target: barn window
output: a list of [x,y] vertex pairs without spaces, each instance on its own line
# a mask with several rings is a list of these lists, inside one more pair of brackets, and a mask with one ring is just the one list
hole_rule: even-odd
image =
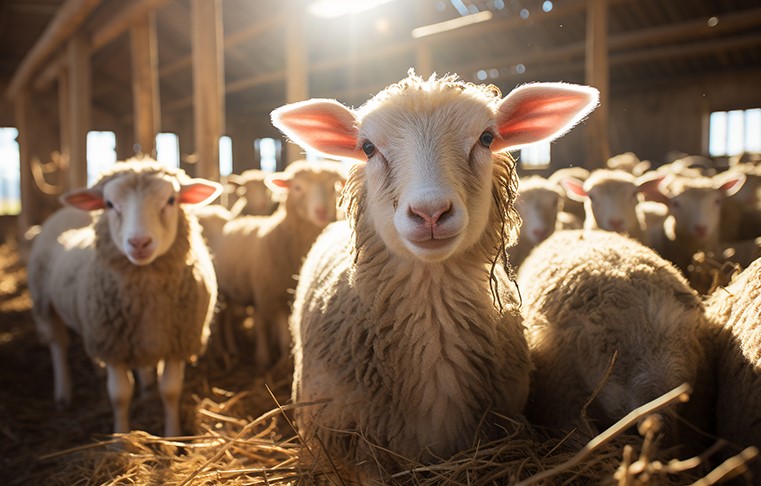
[[263,138],[261,139],[257,139],[254,143],[256,153],[260,162],[260,168],[265,171],[272,172],[277,170],[278,155],[280,151],[281,142],[272,138]]
[[172,168],[179,168],[180,164],[179,149],[179,137],[173,133],[158,133],[156,136],[156,160],[160,163]]
[[90,131],[87,135],[86,145],[87,147],[87,185],[90,186],[96,181],[101,173],[109,169],[117,161],[116,152],[116,141],[114,132],[106,131]]
[[233,170],[233,162],[232,139],[228,136],[221,136],[219,142],[219,159],[220,175],[224,177],[230,175]]
[[550,142],[539,142],[526,146],[520,150],[520,158],[521,166],[525,169],[537,169],[546,168],[550,163]]
[[761,153],[761,108],[753,109],[711,112],[709,123],[709,152],[711,156],[731,156],[746,152]]
[[5,215],[9,214],[14,215],[20,213],[20,156],[18,143],[16,139],[18,135],[18,129],[10,127],[0,127],[0,214]]

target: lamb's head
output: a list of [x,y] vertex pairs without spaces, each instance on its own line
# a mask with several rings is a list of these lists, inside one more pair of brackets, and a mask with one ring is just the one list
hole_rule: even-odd
[[699,176],[691,178],[676,176],[670,176],[664,179],[656,188],[668,204],[670,216],[674,218],[674,232],[681,237],[703,240],[715,237],[719,232],[721,208],[724,198],[735,194],[743,185],[745,178],[743,174],[730,172],[710,177]]
[[333,161],[317,161],[311,162],[303,160],[290,164],[284,171],[268,175],[265,182],[280,198],[284,198],[287,211],[294,214],[301,219],[310,222],[318,227],[323,228],[337,219],[337,203],[338,197],[345,183],[345,175],[341,164]]
[[62,203],[87,211],[104,210],[100,217],[107,219],[110,235],[115,247],[134,264],[140,266],[149,264],[169,250],[176,238],[180,208],[179,204],[203,205],[209,202],[218,196],[222,189],[219,184],[202,179],[189,179],[182,171],[169,169],[155,162],[143,159],[117,163],[112,170],[106,173],[89,189],[74,190],[62,196]]
[[227,179],[227,184],[235,189],[236,194],[245,200],[245,204],[240,211],[242,215],[267,215],[271,213],[276,202],[273,198],[273,194],[269,187],[266,185],[265,180],[268,173],[258,169],[251,169],[245,171],[239,175],[231,174]]
[[[355,111],[333,100],[316,99],[284,106],[272,112],[273,123],[296,143],[329,156],[367,160],[352,172],[347,189],[349,197],[361,210],[353,211],[350,203],[348,214],[352,219],[364,211],[374,231],[393,254],[435,263],[468,249],[481,240],[491,216],[494,195],[493,184],[499,163],[510,171],[502,177],[513,181],[516,176],[511,164],[504,164],[505,156],[494,154],[503,150],[558,137],[589,113],[597,104],[597,91],[591,88],[562,84],[530,84],[518,88],[502,99],[496,87],[465,83],[452,76],[425,80],[411,73],[407,78],[386,88]],[[506,231],[514,239],[518,229],[518,218]],[[511,200],[506,211],[514,213]]]
[[560,189],[554,184],[539,176],[533,176],[520,179],[519,193],[516,203],[516,207],[522,219],[521,238],[525,238],[533,244],[538,244],[554,232],[558,214],[562,207],[562,194]]

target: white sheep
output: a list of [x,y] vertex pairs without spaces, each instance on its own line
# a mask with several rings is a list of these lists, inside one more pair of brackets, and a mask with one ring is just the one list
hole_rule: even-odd
[[661,181],[649,178],[641,182],[630,173],[620,170],[599,169],[592,172],[584,182],[571,177],[565,179],[561,182],[566,190],[566,194],[572,199],[584,203],[586,217],[584,221],[584,229],[600,229],[624,233],[648,245],[647,230],[644,216],[638,208],[639,193]]
[[227,184],[235,189],[236,200],[231,206],[230,210],[233,217],[248,215],[252,216],[259,215],[265,216],[273,213],[277,207],[278,202],[275,198],[275,195],[265,182],[268,172],[258,169],[250,169],[238,174],[232,174],[227,177]]
[[169,169],[146,159],[118,163],[90,188],[72,191],[61,198],[64,203],[79,210],[96,211],[93,224],[82,228],[63,231],[71,220],[71,208],[63,208],[45,222],[31,249],[28,271],[35,323],[42,340],[50,346],[53,364],[56,402],[65,406],[71,402],[71,380],[67,360],[68,326],[82,335],[86,351],[94,359],[106,364],[107,386],[114,413],[114,432],[129,432],[129,407],[133,390],[132,368],[160,367],[159,389],[165,408],[165,433],[172,436],[181,434],[179,407],[185,361],[201,353],[205,344],[216,298],[216,281],[211,261],[195,220],[181,205],[206,203],[218,195],[222,188],[216,183],[187,177],[182,171]]
[[[715,362],[717,381],[716,435],[740,447],[753,446],[761,449],[761,319],[761,260],[756,260],[726,287],[719,289],[710,296],[706,303],[708,317],[717,330],[714,341],[716,356]],[[761,477],[761,462],[757,461],[750,467],[756,481]]]
[[384,89],[356,111],[333,100],[315,99],[287,105],[272,112],[273,124],[302,146],[331,156],[367,160],[353,169],[344,193],[348,223],[332,225],[317,241],[302,267],[291,320],[295,367],[293,401],[300,402],[328,401],[296,410],[296,419],[306,443],[321,460],[326,456],[362,483],[383,476],[376,463],[393,472],[398,455],[432,461],[473,445],[482,419],[488,424],[495,421],[489,410],[512,417],[522,412],[527,395],[531,365],[512,283],[507,279],[505,250],[516,240],[519,218],[513,206],[518,183],[513,160],[498,151],[556,137],[568,130],[598,104],[596,89],[565,84],[530,84],[517,88],[503,99],[496,87],[465,83],[452,76],[424,80],[410,71],[408,77]]
[[517,268],[533,247],[545,239],[554,232],[558,223],[558,215],[562,210],[562,192],[557,186],[541,176],[530,176],[519,179],[519,191],[515,206],[522,220],[519,236],[516,245],[509,249],[511,264]]
[[271,216],[242,216],[230,219],[223,227],[221,234],[208,240],[214,257],[214,264],[219,283],[219,289],[228,304],[254,307],[254,329],[256,337],[255,361],[261,368],[273,364],[277,359],[289,357],[291,340],[288,325],[292,296],[290,292],[296,285],[294,278],[298,273],[304,258],[320,232],[330,223],[337,219],[337,198],[345,180],[345,171],[340,163],[326,160],[310,162],[303,160],[292,163],[282,172],[269,174],[265,181],[273,191],[286,194],[283,202]]
[[660,254],[674,263],[686,274],[692,255],[699,251],[716,255],[720,254],[720,228],[721,208],[725,198],[737,192],[742,186],[746,177],[739,173],[724,173],[711,177],[694,177],[668,176],[655,186],[650,186],[648,190],[667,203],[669,214],[662,226],[661,236],[652,245]]
[[[605,383],[589,409],[589,416],[593,421],[591,433],[604,429],[631,411],[683,383],[694,383],[704,353],[699,340],[704,311],[700,298],[677,269],[651,249],[618,233],[596,230],[557,232],[534,249],[518,271],[518,282],[523,300],[522,312],[527,326],[532,359],[536,367],[527,413],[529,419],[558,431],[569,431],[577,425],[588,431],[581,417],[582,406],[605,379]],[[616,358],[610,377],[604,379],[615,354]],[[674,426],[668,428],[674,440]]]

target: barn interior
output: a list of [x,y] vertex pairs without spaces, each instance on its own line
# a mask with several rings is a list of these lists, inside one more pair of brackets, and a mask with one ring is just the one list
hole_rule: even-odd
[[[95,156],[88,151],[89,132],[112,132],[117,161],[143,154],[157,157],[157,134],[176,134],[177,164],[190,175],[224,182],[226,175],[252,169],[280,170],[306,154],[271,125],[270,112],[282,105],[311,98],[332,98],[354,108],[413,69],[421,76],[456,74],[466,82],[495,84],[503,94],[527,82],[550,81],[592,85],[600,90],[601,104],[578,128],[551,144],[547,155],[534,162],[529,154],[515,154],[521,174],[547,175],[562,167],[601,168],[614,155],[630,151],[656,167],[682,155],[700,155],[712,160],[719,172],[729,166],[732,157],[761,150],[761,5],[753,0],[161,0],[0,0],[0,128],[14,129],[17,156],[3,150],[0,227],[5,240],[0,339],[2,380],[9,406],[0,403],[0,433],[5,435],[1,464],[17,477],[8,484],[34,484],[54,473],[71,455],[53,456],[108,428],[108,399],[103,391],[78,397],[99,410],[95,421],[77,428],[71,441],[59,440],[82,415],[71,412],[43,422],[58,439],[38,448],[33,441],[47,436],[35,427],[38,415],[54,415],[45,347],[36,343],[22,271],[29,231],[60,207],[59,196],[70,189],[87,186]],[[188,410],[202,401],[207,390],[215,403],[204,411],[232,435],[241,431],[240,418],[219,418],[230,411],[218,405],[239,395],[215,389],[198,373],[193,377],[197,402],[184,404]],[[97,462],[99,480],[125,472],[114,461],[119,452],[108,451]],[[32,384],[31,408],[14,402]],[[78,365],[90,381],[96,374],[84,357]],[[264,387],[262,376],[247,378],[246,386]],[[267,398],[251,407],[265,413],[272,404]],[[92,462],[78,459],[73,468],[95,467]],[[223,151],[231,162],[228,167],[219,165]],[[278,380],[285,401],[289,386]],[[26,371],[37,378],[17,382]],[[24,364],[25,356],[34,356],[34,367]],[[272,154],[261,142],[272,139]],[[70,484],[72,475],[53,481]],[[267,477],[249,471],[247,479]],[[168,477],[152,476],[151,481],[164,482]],[[167,444],[155,442],[142,452]],[[193,468],[184,471],[191,482]]]

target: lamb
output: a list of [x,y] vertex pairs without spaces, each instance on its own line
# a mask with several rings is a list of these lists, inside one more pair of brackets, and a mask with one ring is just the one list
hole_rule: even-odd
[[[311,162],[304,160],[291,163],[284,172],[270,174],[265,181],[272,190],[287,194],[283,203],[271,216],[244,216],[233,218],[224,225],[220,236],[209,241],[219,282],[219,290],[229,304],[254,307],[254,328],[256,336],[255,362],[263,368],[289,356],[291,340],[288,325],[292,297],[290,291],[297,285],[293,277],[298,274],[303,259],[319,234],[329,223],[337,220],[337,196],[345,180],[344,170],[340,163],[326,160]],[[274,345],[275,353],[270,352]]]
[[584,229],[600,229],[622,233],[626,233],[631,237],[648,245],[647,230],[644,214],[638,210],[639,193],[659,183],[660,179],[647,178],[641,182],[629,173],[621,170],[599,169],[592,172],[584,182],[571,177],[564,179],[562,183],[569,198],[584,203],[586,217],[584,223]]
[[[532,359],[536,367],[527,413],[530,420],[558,431],[568,431],[577,426],[593,434],[611,425],[631,411],[683,383],[694,383],[703,359],[700,331],[705,328],[704,308],[699,297],[675,267],[644,245],[616,233],[597,230],[559,231],[536,247],[518,271],[518,283],[523,299],[522,313],[527,326]],[[590,407],[591,429],[587,429],[581,417],[582,407],[605,377],[615,353],[617,355],[611,374]],[[665,419],[666,430],[673,441],[678,435],[671,420]]]
[[291,321],[295,367],[292,399],[296,402],[327,402],[297,409],[296,421],[306,442],[321,462],[328,456],[342,474],[366,484],[399,468],[398,457],[435,461],[472,445],[483,418],[487,435],[495,418],[488,410],[511,417],[522,412],[528,392],[531,365],[505,251],[517,238],[519,219],[514,207],[518,182],[513,160],[499,151],[560,136],[594,108],[599,97],[595,89],[559,83],[524,85],[503,98],[496,87],[464,83],[454,75],[424,80],[410,71],[407,77],[381,91],[356,111],[333,100],[315,99],[284,106],[272,112],[273,124],[303,147],[333,156],[367,161],[353,168],[343,196],[348,221],[330,226],[308,254],[299,278]]
[[737,192],[742,186],[745,180],[744,175],[739,173],[725,173],[711,177],[686,177],[672,176],[664,178],[657,186],[651,186],[648,190],[652,192],[657,191],[657,196],[667,202],[669,214],[663,224],[659,241],[653,243],[653,247],[663,256],[674,263],[686,274],[693,254],[699,251],[720,255],[720,221],[721,207],[725,198]]
[[132,369],[159,366],[159,393],[164,404],[166,436],[181,435],[179,408],[185,361],[199,355],[204,349],[217,292],[213,267],[196,222],[180,204],[205,204],[219,195],[222,186],[210,181],[189,178],[182,171],[167,168],[154,161],[133,159],[117,164],[90,188],[75,190],[61,197],[64,203],[79,210],[96,212],[91,226],[61,232],[71,217],[72,208],[64,208],[45,222],[31,249],[29,267],[29,287],[33,302],[33,317],[42,340],[50,346],[53,364],[56,401],[64,407],[71,402],[71,379],[67,361],[68,327],[82,335],[86,351],[94,359],[106,364],[107,386],[113,409],[115,433],[129,432],[128,412],[133,390]]
[[232,174],[227,178],[227,184],[235,189],[237,200],[232,205],[230,210],[233,217],[245,215],[249,215],[253,216],[258,215],[264,216],[272,214],[277,207],[278,203],[272,191],[267,185],[265,181],[268,173],[258,169],[250,169],[242,172],[240,175]]
[[519,179],[519,192],[515,205],[516,209],[521,217],[522,223],[517,243],[509,251],[511,264],[517,268],[533,247],[545,239],[554,232],[558,223],[558,215],[562,208],[562,193],[558,187],[540,176],[532,176]]
[[[717,330],[715,363],[717,370],[717,382],[716,431],[718,436],[742,447],[749,446],[761,447],[761,361],[761,325],[758,317],[761,312],[761,260],[756,260],[727,286],[714,292],[706,303],[708,317]],[[749,466],[755,479],[761,478],[761,463],[757,461]]]

